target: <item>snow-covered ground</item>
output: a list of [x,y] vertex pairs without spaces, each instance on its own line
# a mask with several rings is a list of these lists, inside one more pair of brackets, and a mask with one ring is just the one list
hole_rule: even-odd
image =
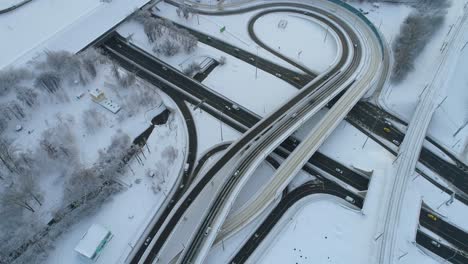
[[[84,171],[99,165],[104,175],[108,170],[105,164],[118,161],[130,146],[132,141],[151,125],[151,120],[167,108],[172,111],[167,124],[155,127],[147,145],[139,155],[142,162],[132,159],[121,173],[111,171],[113,180],[125,188],[103,204],[92,205],[96,210],[87,215],[76,215],[74,220],[65,217],[64,222],[74,224],[57,241],[52,236],[52,243],[56,249],[47,263],[76,263],[80,261],[73,248],[90,225],[96,221],[109,228],[115,237],[100,259],[101,263],[114,263],[127,253],[130,245],[135,244],[148,221],[161,204],[182,170],[186,151],[187,138],[185,125],[174,103],[158,89],[138,79],[125,89],[116,79],[115,70],[122,76],[126,76],[126,72],[112,66],[104,57],[91,52],[79,55],[82,64],[85,58],[92,58],[96,76],[90,77],[82,70],[79,75],[88,81],[84,82],[76,76],[75,68],[70,66],[78,62],[68,53],[52,53],[42,56],[24,66],[23,71],[27,72],[21,80],[6,89],[2,88],[0,102],[7,107],[2,109],[2,127],[1,134],[2,144],[8,143],[8,150],[3,149],[1,154],[25,155],[23,159],[27,164],[27,158],[34,159],[28,172],[34,173],[34,192],[39,194],[41,205],[32,204],[32,210],[22,213],[24,218],[34,218],[31,229],[22,217],[15,228],[29,230],[29,236],[23,240],[16,238],[20,244],[44,228],[57,212],[87,193],[96,189],[102,184],[97,174],[94,181],[82,177]],[[105,97],[120,105],[122,110],[114,114],[92,100],[90,92],[98,88],[104,92]],[[48,71],[61,80],[54,91],[50,79],[40,79],[44,71]],[[22,92],[30,91],[28,87],[36,87],[35,92],[24,98]],[[152,179],[146,175],[153,170],[156,176]],[[11,233],[2,232],[2,240]],[[106,156],[110,159],[106,163],[102,161]],[[8,210],[3,203],[0,210]],[[2,166],[2,176],[7,168]],[[12,177],[11,182],[20,181]],[[72,70],[64,70],[68,65]],[[2,184],[2,193],[6,190]],[[96,202],[92,198],[88,203]],[[27,252],[24,257],[31,256]],[[21,256],[18,261],[23,261]]]
[[109,3],[105,3],[99,0],[69,0],[65,1],[49,0],[36,0],[12,12],[0,15],[0,34],[2,38],[2,48],[0,52],[0,69],[13,63],[18,67],[45,50],[66,50],[74,53],[80,50],[130,14],[150,0],[114,0]]
[[[113,236],[112,240],[108,243],[95,263],[123,263],[130,251],[137,243],[152,217],[156,213],[179,174],[184,161],[183,150],[186,138],[182,117],[177,113],[172,125],[157,126],[147,141],[151,152],[144,148],[146,157],[144,166],[139,165],[135,160],[131,165],[136,175],[129,172],[120,179],[129,187],[124,191],[112,197],[110,201],[106,203],[94,214],[82,220],[62,235],[56,243],[56,247],[49,257],[46,263],[70,263],[82,263],[82,258],[73,250],[83,235],[92,224],[97,223],[102,225],[112,232]],[[178,152],[177,159],[170,163],[167,167],[163,164],[166,158],[163,153],[166,147],[176,146]],[[154,180],[146,175],[147,170],[162,170],[165,178],[159,185],[160,191],[155,190],[156,186]],[[165,98],[168,104],[176,105]],[[142,180],[138,184],[137,180]]]
[[337,46],[338,46],[336,34],[321,23],[306,16],[293,13],[284,12],[282,13],[273,13],[262,16],[256,22],[254,28],[255,32],[261,41],[262,41],[272,49],[276,49],[281,53],[291,59],[305,66],[315,73],[319,73],[323,72],[332,65],[337,58]]
[[[465,1],[451,1],[452,5],[448,10],[445,23],[429,42],[415,62],[415,69],[404,81],[397,85],[390,85],[384,89],[381,98],[384,106],[404,119],[408,121],[415,109],[419,96],[432,79],[440,62],[440,49],[448,39],[448,33],[452,25],[457,24],[464,9]],[[441,101],[447,96],[445,100],[436,111],[434,115],[427,134],[432,137],[450,150],[460,155],[467,161],[466,150],[467,137],[468,131],[466,126],[456,135],[457,130],[463,127],[468,120],[468,94],[464,88],[468,82],[467,77],[463,70],[467,65],[468,47],[459,52],[458,58],[452,58],[451,66],[455,71],[447,76],[448,82],[446,87],[441,87]],[[382,32],[387,40],[392,44],[399,31],[399,27],[411,10],[409,6],[384,3],[380,3],[380,8],[376,8],[369,4],[352,2],[353,6],[369,12],[368,17]],[[468,34],[465,33],[464,42],[468,41]]]
[[214,146],[220,144],[224,142],[233,141],[240,137],[241,134],[227,125],[219,121],[219,120],[202,110],[201,109],[193,110],[194,106],[193,105],[189,105],[196,125],[198,141],[197,153],[197,157],[200,157],[200,155],[210,149]]

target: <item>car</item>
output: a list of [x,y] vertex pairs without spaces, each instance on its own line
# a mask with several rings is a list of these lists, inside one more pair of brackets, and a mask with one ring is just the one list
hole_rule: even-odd
[[275,75],[280,78],[283,76],[279,73],[276,73]]
[[358,46],[358,44],[356,43],[354,43],[354,48],[357,48]]
[[431,244],[438,248],[440,248],[440,243],[437,242],[433,240],[432,239]]
[[349,196],[347,196],[346,195],[345,200],[353,204],[355,203],[355,199]]
[[392,126],[392,123],[391,122],[386,120],[385,123],[386,125],[391,126]]
[[252,57],[248,58],[252,61],[254,61],[256,60]]
[[343,174],[343,171],[339,168],[335,168],[335,171],[341,174]]
[[296,76],[292,78],[294,79],[293,80],[297,82],[300,82],[302,80],[298,77]]
[[396,140],[392,140],[393,143],[398,146],[400,145],[400,142]]
[[211,37],[207,37],[207,39],[211,41],[213,39]]
[[234,174],[234,176],[238,176],[240,172],[238,169]]
[[434,215],[429,213],[427,216],[429,216],[427,217],[434,221],[437,221],[437,217]]
[[237,48],[233,49],[237,52],[241,51]]
[[384,132],[388,133],[392,130],[388,129],[390,128],[384,127],[383,131],[384,129]]
[[296,118],[298,114],[299,113],[295,112],[291,115],[291,118]]
[[204,235],[207,236],[208,236],[209,233],[211,229],[211,227],[208,227],[207,230],[206,230]]
[[167,71],[167,67],[163,66],[162,69],[165,71]]
[[225,107],[229,112],[231,110],[231,106],[230,108],[227,104]]
[[240,108],[237,104],[233,104],[232,107],[232,109],[237,110],[237,111],[241,109]]
[[147,237],[147,238],[144,243],[145,246],[148,246],[151,241],[152,238],[151,237]]

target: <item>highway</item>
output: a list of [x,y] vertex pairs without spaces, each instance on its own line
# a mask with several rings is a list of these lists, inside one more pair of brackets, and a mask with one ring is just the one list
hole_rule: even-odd
[[[170,91],[176,92],[173,88],[167,87],[169,85],[161,83],[158,83],[157,79],[156,81],[155,81],[153,76],[147,74],[146,75],[144,71],[138,71],[137,74],[144,77],[146,76],[149,80],[154,80],[152,81],[157,83],[155,85],[161,86],[160,87],[166,92],[172,92]],[[353,185],[353,182],[360,181],[365,182],[360,185],[363,186],[367,186],[367,182],[368,180],[366,178],[360,177],[351,171],[348,178],[354,180],[352,181],[346,181],[346,178],[345,180],[348,184]],[[289,149],[294,149],[294,148],[297,143],[292,140],[287,140],[285,143],[290,143],[286,145]],[[233,123],[232,120],[226,120],[225,115],[223,116],[216,113],[213,115],[218,118],[223,118],[224,116],[224,121],[233,124],[234,128],[236,125],[236,123]],[[328,172],[331,174],[335,174],[336,176],[335,170],[336,166],[332,164],[329,167]],[[312,159],[310,161],[314,162],[314,160],[319,160],[327,157],[319,157],[322,156],[316,153]],[[308,167],[307,168],[312,175],[319,175],[318,173],[314,171],[311,167],[306,165],[305,168]],[[281,153],[282,158],[283,157],[287,157],[287,154],[283,153]],[[245,127],[244,129],[242,125],[240,131],[245,131]],[[205,109],[209,111],[211,109],[207,109],[205,105],[202,105]],[[176,96],[181,96],[179,92]],[[151,64],[154,65],[154,63]],[[282,148],[277,149],[278,150]],[[189,97],[188,100],[190,99]]]
[[416,243],[426,249],[436,254],[448,262],[456,264],[464,264],[468,263],[468,255],[453,248],[441,243],[434,245],[433,243],[436,239],[425,233],[420,230],[418,230],[416,234]]
[[[181,92],[155,76],[152,72],[163,76],[169,80],[173,81],[182,87],[189,89],[194,86],[192,82],[187,84],[179,82],[184,79],[180,76],[181,74],[172,69],[168,66],[167,73],[163,68],[165,64],[161,63],[161,67],[157,67],[157,61],[153,58],[147,56],[140,50],[138,54],[132,49],[133,52],[128,51],[129,57],[118,56],[112,49],[123,49],[127,48],[127,44],[118,38],[111,38],[105,44],[103,48],[111,57],[117,61],[124,67],[131,71],[135,71],[139,77],[143,78],[156,85],[166,92],[174,92],[188,101],[194,104],[198,104],[201,100],[207,98],[200,95],[198,101],[186,93]],[[206,106],[209,103],[222,109],[233,104],[232,102],[220,103],[220,98],[212,101],[206,100],[207,103],[200,106],[214,116],[229,124],[234,128],[240,131],[246,131],[247,124],[252,127],[259,119],[259,117],[251,118],[245,118],[245,115],[241,115],[242,111],[227,111],[223,114],[213,110],[214,108]],[[361,177],[355,177],[356,173],[322,155],[318,154],[311,159],[314,164],[324,170],[331,173],[338,167],[343,171],[343,180],[348,182],[357,179],[360,181]],[[293,149],[295,145],[295,140],[288,140],[289,144],[283,144],[288,149]],[[246,126],[240,124],[227,117],[233,113],[237,120],[241,120]],[[139,258],[142,256],[144,249],[133,257],[137,264]],[[285,158],[288,152],[284,149],[278,154]],[[308,165],[308,171],[314,175],[319,175]],[[359,190],[367,190],[367,185],[360,185]],[[155,225],[152,234],[158,231],[160,225]],[[200,94],[198,91],[194,92],[190,90],[195,96]],[[145,58],[141,59],[141,56],[135,57],[135,55],[142,55]],[[139,67],[136,67],[134,62],[138,62]],[[151,71],[147,70],[142,69],[151,69]],[[253,122],[249,120],[255,119]]]
[[[308,89],[304,89],[299,92],[299,96],[298,96],[294,99],[287,105],[283,106],[283,109],[289,109],[290,105],[294,105],[299,101],[304,98],[305,93],[306,94],[315,87],[310,86]],[[280,111],[266,119],[268,123],[272,123],[272,120],[274,120],[280,116],[285,111],[283,110]],[[248,141],[241,141],[240,143],[244,145],[250,141],[252,137],[256,134],[258,134],[258,132],[257,133],[253,133],[249,135],[250,138],[246,137]],[[186,210],[183,208],[181,209],[176,211],[175,213],[180,219],[180,215]],[[190,197],[190,195],[189,194],[187,200],[189,205],[190,204],[194,197]],[[265,126],[260,128],[257,124],[257,131],[262,131],[260,130],[266,128]],[[170,233],[171,229],[162,234],[164,235]],[[213,172],[219,169],[215,165]],[[199,192],[198,191],[195,187],[194,190],[195,188],[194,194]],[[325,98],[327,97],[326,95],[322,94],[321,96]],[[138,59],[130,59],[133,61],[138,61]],[[234,149],[233,155],[234,154],[238,151]],[[128,54],[124,58],[129,58]],[[222,162],[225,162],[226,160],[221,159]],[[173,224],[169,224],[169,226],[173,226]],[[158,247],[158,243],[156,243],[156,247]],[[122,48],[119,52],[120,53],[121,53]],[[146,68],[151,68],[150,64],[149,67]],[[337,73],[336,69],[335,71],[334,69],[335,73]],[[121,55],[122,54],[117,54],[117,55]],[[343,64],[343,62],[340,63]],[[256,132],[255,129],[254,132]],[[344,58],[347,56],[343,57]],[[228,152],[229,154],[229,149]]]
[[424,204],[421,208],[419,220],[420,226],[421,226],[431,231],[447,241],[452,244],[455,248],[468,254],[468,233],[465,231],[446,221],[435,212],[427,208]]
[[[209,230],[218,230],[225,218],[235,197],[249,177],[252,170],[252,164],[258,164],[264,153],[268,153],[268,149],[276,146],[276,142],[291,133],[301,124],[300,120],[309,114],[313,114],[323,103],[327,103],[330,96],[341,91],[340,89],[349,89],[347,93],[353,93],[348,96],[357,102],[361,97],[356,98],[362,91],[366,91],[373,82],[369,81],[375,77],[380,78],[379,70],[381,70],[380,64],[381,60],[376,54],[380,54],[380,49],[371,49],[370,63],[371,67],[362,69],[365,77],[357,81],[360,85],[352,86],[358,88],[348,88],[355,82],[351,78],[361,65],[361,51],[366,48],[356,48],[348,55],[352,56],[349,64],[335,73],[329,73],[331,74],[326,83],[316,91],[316,97],[311,100],[303,90],[307,91],[307,88],[301,90],[298,94],[307,98],[298,101],[294,110],[290,108],[288,113],[289,117],[281,119],[280,122],[275,124],[275,128],[262,134],[260,140],[256,139],[255,145],[250,147],[248,152],[245,150],[242,156],[242,161],[237,168],[222,187],[210,206],[207,213],[204,218],[203,222],[199,225],[195,234],[192,238],[190,244],[182,251],[180,263],[201,263],[210,247],[217,233]],[[348,45],[356,47],[364,45],[349,27],[343,22],[332,14],[325,14],[347,32],[352,44],[347,44],[343,46],[344,59],[349,51]],[[311,13],[288,8],[282,8],[277,10],[280,12],[295,12],[307,15],[312,15],[312,12],[318,11],[323,13],[324,11],[298,4],[303,8],[308,8]],[[372,32],[365,36],[369,38],[375,37]],[[279,182],[284,179],[274,177],[274,180]],[[273,184],[271,189],[279,190]],[[332,118],[334,122],[339,122],[336,118]],[[341,43],[347,43],[343,38]],[[304,101],[308,102],[303,106]],[[293,115],[290,114],[294,111]]]
[[[255,136],[261,133],[261,131],[266,130],[270,124],[282,117],[286,110],[291,108],[291,106],[302,100],[306,94],[309,94],[318,85],[324,82],[324,80],[315,82],[315,86],[310,86],[300,91],[298,95],[276,112],[264,119],[264,122],[258,124],[247,133],[244,136],[241,140],[237,142],[234,146],[227,150],[227,155],[223,156],[218,163],[214,165],[208,173],[213,175],[233,156],[241,149],[247,145]],[[204,185],[198,184],[193,187],[193,192],[189,192],[186,198],[186,202],[175,211],[173,217],[167,221],[167,226],[164,231],[160,232],[163,239],[157,241],[163,241],[171,233],[173,228],[184,213],[186,209],[196,197]],[[158,252],[164,242],[157,242],[153,248],[151,256],[156,252]],[[156,259],[150,257],[149,262],[153,259]],[[335,68],[334,70],[335,74],[337,71]]]
[[[377,137],[373,137],[374,141],[385,147],[396,156],[396,152],[391,148],[386,147],[390,144],[397,146],[403,141],[404,133],[390,123],[389,120],[407,126],[405,122],[387,112],[367,102],[358,102],[346,117],[348,122],[366,134],[373,133],[387,140],[387,142]],[[423,146],[419,159],[422,164],[444,179],[459,190],[456,194],[456,198],[468,205],[468,167],[456,157],[433,140],[427,137],[427,140],[438,148],[453,160],[455,164],[446,161]],[[174,24],[188,31],[196,37],[201,42],[211,46],[261,69],[274,75],[280,73],[282,79],[286,81],[295,87],[300,89],[310,80],[302,77],[299,82],[294,76],[289,69],[283,70],[281,66],[260,57],[257,64],[249,58],[256,58],[255,55],[219,39],[185,26],[178,24]],[[449,194],[453,194],[452,190],[433,180],[433,178],[417,170],[420,174],[432,183]],[[278,55],[277,50],[270,50],[273,54]],[[338,99],[327,107],[331,107]],[[249,28],[253,27],[252,20]]]

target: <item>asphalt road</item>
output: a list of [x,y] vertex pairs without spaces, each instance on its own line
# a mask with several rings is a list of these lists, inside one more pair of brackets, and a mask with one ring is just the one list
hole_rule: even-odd
[[[226,105],[225,104],[225,106],[226,106]],[[336,169],[336,168],[335,167],[335,169]]]
[[[214,99],[211,92],[206,92],[206,89],[196,89],[199,85],[194,84],[192,80],[183,77],[177,72],[168,71],[168,67],[154,64],[155,60],[140,50],[140,52],[135,52],[135,49],[129,47],[120,39],[113,37],[106,42],[104,49],[123,66],[128,69],[133,70],[141,77],[147,79],[152,79],[152,83],[160,83],[163,90],[167,90],[167,85],[151,74],[152,73],[164,76],[164,78],[170,80],[179,87],[183,87],[191,94],[210,103],[210,105],[214,105],[218,104],[218,107],[225,108],[231,105],[225,98],[221,98],[222,105],[219,104],[218,96]],[[310,87],[301,91],[301,95],[297,97],[275,114],[270,117],[263,126],[259,126],[254,130],[250,136],[241,141],[237,147],[231,150],[230,156],[233,155],[269,124],[276,119],[287,109],[301,99],[306,94],[316,87]],[[251,115],[244,116],[238,115],[241,119],[252,124],[258,120],[251,120]],[[186,205],[180,209],[175,216],[179,217],[192,202],[187,201]],[[193,193],[195,196],[203,186],[201,184]],[[228,111],[236,115],[243,112],[241,111]],[[168,230],[161,235],[166,236],[171,232]],[[220,168],[215,166],[212,173]],[[162,246],[156,242],[156,248]],[[136,67],[133,63],[137,63],[140,67]],[[189,197],[189,200],[193,201],[193,197]],[[222,160],[220,165],[226,161]],[[142,68],[148,71],[141,71]],[[172,226],[173,224],[168,225]]]
[[443,259],[451,263],[458,264],[468,264],[468,256],[461,252],[453,248],[447,246],[443,244],[437,243],[435,246],[432,241],[436,241],[436,239],[425,233],[418,229],[416,236],[416,243],[421,246],[434,253]]
[[[328,99],[335,89],[351,79],[360,62],[361,54],[361,49],[355,49],[350,63],[348,67],[342,68],[344,60],[347,60],[349,52],[349,45],[343,45],[343,56],[338,64],[330,72],[330,77],[326,76],[318,81],[319,85],[315,87],[309,86],[303,89],[289,101],[278,110],[265,118],[251,130],[250,130],[235,144],[242,147],[242,144],[252,143],[253,138],[246,142],[241,142],[251,136],[256,137],[268,128],[275,122],[277,125],[273,131],[266,137],[251,151],[244,153],[241,164],[237,166],[237,171],[230,176],[220,189],[219,193],[210,205],[202,222],[197,228],[195,234],[181,256],[181,263],[188,263],[197,262],[206,255],[200,252],[201,248],[205,247],[206,234],[224,207],[226,202],[226,198],[230,196],[233,191],[243,177],[244,173],[249,169],[250,163],[263,153],[264,149],[267,148],[291,126],[322,101]],[[327,14],[327,20],[310,12],[306,14],[329,25],[332,31],[336,32],[342,43],[346,43],[345,41],[344,34],[333,25],[329,23],[328,18],[336,23],[347,32],[351,42],[356,44],[356,46],[361,46],[360,41],[349,27],[339,19],[331,14]],[[310,102],[294,113],[296,118],[289,118],[282,116],[293,106],[306,99]],[[284,12],[303,13],[305,12],[290,8],[282,8],[275,11]],[[219,163],[221,167],[237,153],[234,153],[226,155],[226,161]],[[317,11],[323,13],[323,10],[318,10],[314,7],[303,5],[301,7],[306,8],[312,11]],[[220,168],[213,170],[207,172],[215,175]],[[272,11],[262,11],[261,13],[265,14]],[[259,126],[261,130],[255,131]],[[296,7],[295,3],[290,5]],[[278,122],[282,117],[284,119]],[[287,6],[291,4],[283,4]],[[237,149],[235,147],[230,150]]]
[[[336,176],[348,184],[355,187],[360,190],[366,190],[368,185],[368,179],[356,173],[326,157],[317,152],[310,160],[312,164],[331,174]],[[287,139],[282,145],[282,147],[278,148],[275,152],[285,159],[291,150],[292,151],[300,142],[296,139]],[[153,81],[154,77],[150,75],[149,76],[142,71],[137,71],[138,76],[145,75],[149,81],[153,80],[152,82],[157,86],[161,87],[166,92],[176,92],[172,87],[168,87],[168,85],[163,85],[158,81]],[[260,118],[253,118],[245,119],[240,115],[234,115],[235,119],[242,122],[247,126],[251,126],[248,122],[255,119],[255,124]],[[320,174],[313,170],[313,169],[310,165],[306,165],[304,169],[313,175],[320,177]],[[223,105],[222,103],[216,104],[214,105],[224,110],[226,105],[231,105],[231,101]],[[244,132],[246,131],[246,127],[233,125],[237,129]],[[150,67],[154,69],[159,64],[152,62]],[[232,120],[225,119],[224,122],[232,124]],[[223,117],[217,113],[213,115],[221,119]],[[337,168],[344,172],[342,174],[336,172]],[[143,254],[145,248],[142,248],[140,252],[142,252],[136,256]],[[151,234],[155,234],[159,229],[155,229]],[[162,218],[158,223],[164,222],[165,218]],[[180,96],[180,92],[173,96],[174,97]],[[167,78],[172,81],[174,78]],[[169,69],[163,72],[169,71],[173,69]],[[177,77],[177,73],[174,73],[175,77]],[[238,112],[232,110],[228,112]],[[281,151],[284,147],[286,150]],[[175,198],[174,201],[178,201]],[[166,210],[170,212],[170,209]],[[167,216],[167,213],[163,214]],[[126,60],[121,60],[122,62]],[[223,115],[228,115],[227,113]]]
[[[356,127],[367,134],[370,132],[380,136],[397,146],[403,141],[404,134],[396,128],[385,122],[387,119],[407,125],[406,123],[385,111],[367,102],[359,102],[347,116],[347,120]],[[453,160],[456,164],[449,163],[424,147],[421,152],[419,161],[424,165],[468,195],[468,168],[452,154],[441,146],[429,138],[426,139],[436,146]],[[235,47],[219,39],[210,36],[190,28],[177,24],[178,27],[188,30],[192,34],[197,37],[199,41],[225,52],[243,61],[273,74],[280,73],[280,78],[288,82],[298,89],[302,88],[308,80],[304,79],[297,81],[288,71],[277,68],[272,71],[271,69],[279,66],[272,62],[267,60],[257,64],[251,60],[254,55],[244,50]],[[426,174],[418,171],[424,177],[432,183],[449,194],[454,192],[434,180]],[[456,198],[468,205],[467,196],[456,194]],[[386,147],[388,143],[374,137],[375,141]],[[255,17],[250,23],[250,29],[255,21]],[[272,53],[278,55],[275,50],[271,50]],[[395,153],[392,149],[387,148],[390,152]],[[252,30],[250,34],[255,34]],[[330,103],[329,107],[334,105]]]
[[[468,253],[468,233],[461,229],[449,223],[440,217],[439,218],[438,214],[422,206],[419,219],[419,222],[422,227],[426,228],[431,231],[438,235],[450,243],[458,249]],[[435,220],[431,216],[431,215],[436,217]]]
[[[367,134],[373,133],[387,140],[398,147],[403,140],[405,134],[390,124],[387,119],[395,122],[407,125],[404,121],[368,102],[359,102],[348,115],[346,119],[354,126]],[[426,139],[437,147],[454,161],[456,164],[449,163],[423,146],[419,160],[421,163],[466,194],[461,196],[458,193],[456,198],[468,205],[468,167],[456,157],[435,141],[427,137]],[[188,31],[202,42],[257,67],[278,77],[275,73],[280,73],[279,77],[299,89],[300,89],[312,79],[303,77],[298,81],[295,77],[294,73],[268,60],[263,59],[255,61],[251,60],[255,55],[221,40],[198,31],[179,24],[175,25]],[[449,194],[454,192],[434,180],[426,174],[420,172],[420,174],[432,183]],[[258,14],[249,22],[249,31],[254,40],[258,41],[253,30],[253,26],[255,22],[262,14]],[[385,147],[388,143],[374,137],[375,141]],[[269,51],[277,56],[282,56],[275,50],[270,49]],[[332,107],[339,98],[337,96],[328,107]],[[387,147],[388,150],[396,155],[394,151]],[[268,49],[267,45],[262,45],[264,49]],[[305,77],[316,77],[311,75]],[[301,70],[306,70],[303,66]]]

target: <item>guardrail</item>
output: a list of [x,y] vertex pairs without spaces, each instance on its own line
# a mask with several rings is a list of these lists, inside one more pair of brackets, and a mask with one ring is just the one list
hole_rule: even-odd
[[21,2],[11,6],[5,9],[0,10],[0,14],[2,14],[7,13],[16,9],[34,0],[25,0]]
[[380,33],[372,22],[364,15],[358,10],[352,6],[340,0],[327,0],[341,6],[347,9],[356,15],[360,18],[370,27],[377,37],[379,41],[379,43],[381,47],[382,55],[384,55],[384,46],[382,38]]

